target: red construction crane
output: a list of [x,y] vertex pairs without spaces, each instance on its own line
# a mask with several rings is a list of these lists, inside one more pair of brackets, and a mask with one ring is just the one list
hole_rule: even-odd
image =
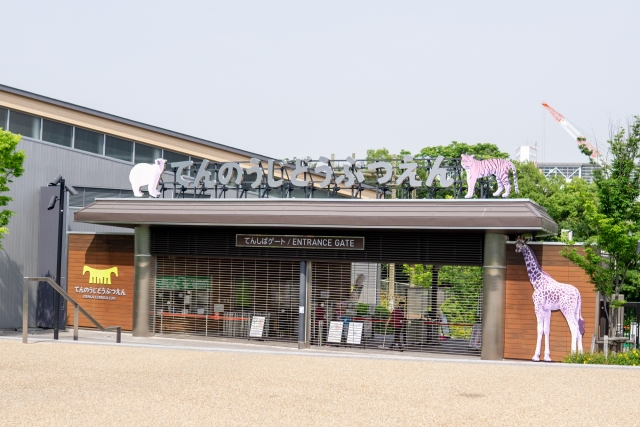
[[544,102],[543,101],[542,106],[547,109],[556,121],[581,145],[583,144],[587,146],[592,152],[590,156],[597,164],[602,164],[602,156],[594,146],[594,145],[589,142],[572,124],[568,122],[564,116]]

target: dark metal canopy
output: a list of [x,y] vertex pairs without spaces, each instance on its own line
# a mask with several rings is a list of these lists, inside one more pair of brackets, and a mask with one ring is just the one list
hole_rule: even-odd
[[97,199],[95,203],[75,213],[75,220],[81,222],[128,227],[140,225],[158,225],[263,227],[391,229],[454,230],[466,230],[478,232],[494,232],[506,234],[533,233],[540,235],[557,234],[558,226],[544,209],[528,199],[473,199],[469,200],[451,199],[386,200],[297,199]]

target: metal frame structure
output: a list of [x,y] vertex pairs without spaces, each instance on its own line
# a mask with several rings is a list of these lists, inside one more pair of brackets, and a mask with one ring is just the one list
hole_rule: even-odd
[[28,344],[28,322],[29,300],[29,282],[45,282],[52,286],[57,293],[62,296],[74,306],[74,332],[73,337],[74,341],[78,341],[78,332],[79,314],[80,312],[96,326],[101,332],[116,331],[116,343],[121,343],[121,326],[116,326],[104,327],[98,322],[83,308],[66,292],[56,283],[50,277],[25,277],[23,288],[23,308],[22,319],[23,323],[22,327],[23,343]]

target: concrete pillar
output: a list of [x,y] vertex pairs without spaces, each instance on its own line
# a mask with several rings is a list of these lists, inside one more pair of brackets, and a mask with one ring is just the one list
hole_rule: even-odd
[[506,281],[506,248],[507,236],[499,234],[486,234],[484,241],[484,249],[483,296],[482,345],[481,354],[482,360],[502,360],[504,356],[505,307]]
[[150,328],[150,320],[151,274],[150,231],[148,227],[139,226],[135,228],[134,259],[134,288],[133,329],[132,333],[134,337],[147,337],[152,335]]
[[310,342],[309,338],[310,334],[310,326],[309,322],[310,318],[311,282],[311,262],[305,261],[300,261],[300,282],[299,305],[299,330],[298,349],[310,348]]

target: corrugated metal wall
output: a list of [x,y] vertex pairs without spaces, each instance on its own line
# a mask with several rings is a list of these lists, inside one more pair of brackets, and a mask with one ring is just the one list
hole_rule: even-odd
[[[40,206],[39,200],[40,188],[46,185],[59,174],[64,176],[68,183],[75,186],[101,187],[129,189],[128,175],[132,165],[117,160],[69,149],[64,147],[23,138],[19,148],[26,151],[25,174],[10,184],[11,190],[9,194],[14,199],[7,208],[16,212],[9,224],[9,233],[2,241],[3,249],[0,253],[0,328],[16,328],[21,327],[22,277],[38,275],[37,267],[38,239],[38,221],[40,209],[46,209],[46,206]],[[33,283],[31,291],[30,325],[35,325],[36,290],[37,284]],[[85,231],[106,231],[104,227],[75,224],[69,222],[71,229]],[[109,227],[110,231],[115,231],[116,227]],[[128,229],[116,228],[121,232]]]

